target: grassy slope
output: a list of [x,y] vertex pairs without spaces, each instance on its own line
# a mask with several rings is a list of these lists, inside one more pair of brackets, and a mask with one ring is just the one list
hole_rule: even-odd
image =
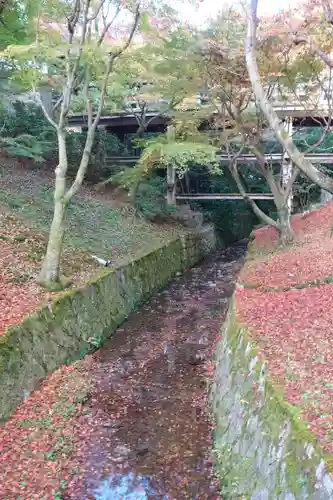
[[[40,169],[25,168],[2,161],[0,168],[0,243],[1,247],[0,258],[0,333],[7,327],[21,321],[24,316],[32,311],[42,302],[50,298],[49,294],[36,285],[35,279],[39,271],[45,248],[53,210],[53,172],[42,173]],[[73,201],[68,211],[66,236],[62,262],[62,272],[73,280],[74,285],[82,284],[100,269],[91,258],[91,254],[110,259],[117,265],[125,263],[164,243],[180,232],[176,227],[155,225],[148,222],[136,214],[126,201],[107,193],[97,193],[85,187]]]
[[333,432],[333,311],[332,307],[333,287],[332,231],[333,215],[333,202],[321,209],[306,215],[295,217],[292,222],[296,235],[296,242],[290,248],[278,248],[275,230],[268,228],[258,230],[251,248],[249,259],[240,276],[240,281],[243,286],[237,290],[237,307],[241,321],[248,327],[268,362],[268,367],[272,377],[283,389],[286,399],[291,403],[300,407],[304,417],[326,451],[333,452],[332,436]]
[[[96,195],[86,188],[81,194],[74,199],[68,210],[66,240],[66,245],[92,253],[96,253],[100,256],[122,261],[132,255],[134,256],[145,251],[153,246],[159,245],[175,231],[171,228],[153,225],[136,215],[126,203],[120,203],[110,195]],[[47,232],[50,226],[53,209],[53,182],[52,175],[43,175],[37,170],[21,169],[1,166],[0,171],[0,203],[9,209],[15,215],[26,222],[30,226],[34,226],[41,232]]]

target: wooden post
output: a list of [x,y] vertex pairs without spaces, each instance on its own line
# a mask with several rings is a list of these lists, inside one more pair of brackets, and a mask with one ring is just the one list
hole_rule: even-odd
[[[168,166],[167,169],[167,204],[170,205],[175,205],[176,203],[176,169],[172,166]],[[167,128],[167,134],[166,132],[168,142],[173,142],[175,139],[175,128],[173,124],[170,124]]]
[[167,169],[167,204],[170,205],[175,205],[176,203],[176,171],[174,167],[172,166],[168,166]]
[[[289,158],[285,153],[282,160],[282,186],[286,186],[293,173],[293,165]],[[293,124],[292,117],[290,117],[286,119],[286,122],[285,127],[288,134],[288,135],[292,136],[293,130]],[[291,189],[291,191],[287,201],[289,215],[293,212],[292,211],[293,193]]]

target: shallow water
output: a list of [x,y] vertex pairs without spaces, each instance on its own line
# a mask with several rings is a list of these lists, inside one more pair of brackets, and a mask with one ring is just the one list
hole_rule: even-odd
[[84,456],[84,484],[77,485],[81,492],[76,498],[94,498],[99,500],[142,499],[180,500],[185,499],[219,499],[216,481],[212,474],[211,439],[211,425],[207,409],[207,387],[206,364],[210,359],[234,286],[235,276],[241,267],[246,250],[246,243],[236,245],[216,254],[199,266],[188,271],[177,279],[163,292],[130,316],[127,321],[95,356],[99,362],[94,377],[94,390],[89,404],[91,417],[98,421],[98,429],[89,438],[90,445]]
[[96,500],[107,500],[124,499],[122,498],[137,500],[144,500],[150,498],[159,498],[167,500],[167,495],[160,496],[151,484],[151,480],[152,479],[140,476],[136,476],[131,472],[124,474],[114,474],[105,479],[95,491],[95,496]]

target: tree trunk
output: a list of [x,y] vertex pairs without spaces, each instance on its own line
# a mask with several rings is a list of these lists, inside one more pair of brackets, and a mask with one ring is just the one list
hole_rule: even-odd
[[38,282],[43,285],[47,285],[60,282],[60,260],[64,235],[64,225],[66,208],[62,200],[55,200],[53,218],[50,230],[48,243],[46,252],[39,277]]
[[286,245],[291,243],[293,241],[294,237],[293,231],[291,227],[290,220],[290,215],[288,205],[286,199],[286,204],[282,207],[278,208],[279,230],[280,242],[282,245]]
[[261,81],[257,60],[256,47],[257,37],[256,33],[257,19],[257,1],[246,0],[243,4],[245,8],[248,19],[248,31],[246,39],[245,50],[246,63],[250,80],[255,98],[275,135],[290,159],[294,166],[299,168],[307,177],[323,189],[333,193],[333,179],[323,173],[313,165],[295,145],[292,138],[289,136],[266,94]]
[[65,131],[58,131],[59,164],[55,170],[55,176],[54,209],[53,218],[50,230],[48,243],[46,252],[38,280],[39,284],[47,285],[54,283],[59,283],[60,279],[60,260],[64,234],[65,215],[68,204],[64,202],[64,198],[66,190],[67,157]]
[[[293,167],[291,163],[290,163],[288,159],[284,158],[282,162],[281,172],[282,176],[282,181],[281,183],[283,188],[286,189],[289,182],[292,176],[293,172]],[[287,205],[289,213],[290,216],[292,212],[293,200],[293,193],[291,188],[289,196],[287,198]]]
[[96,128],[94,125],[88,131],[84,149],[81,159],[79,167],[74,181],[68,191],[64,193],[63,198],[66,206],[69,204],[73,196],[77,194],[81,187],[87,170],[90,158],[92,148],[95,136]]
[[144,124],[140,124],[138,130],[136,132],[136,137],[140,139],[144,138],[145,129],[145,125]]

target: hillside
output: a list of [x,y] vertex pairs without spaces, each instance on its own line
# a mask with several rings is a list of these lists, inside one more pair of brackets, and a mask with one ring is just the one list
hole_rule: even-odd
[[[27,166],[20,166],[15,162],[2,159],[0,165],[0,242],[1,246],[0,261],[0,308],[1,312],[0,335],[6,327],[20,322],[24,316],[35,310],[35,308],[51,296],[37,285],[35,279],[39,272],[47,241],[47,236],[53,211],[53,172]],[[63,274],[70,278],[75,286],[82,284],[101,269],[90,256],[93,254],[106,259],[111,259],[115,265],[123,264],[166,242],[179,233],[180,227],[150,223],[136,213],[125,198],[111,192],[101,193],[86,186],[73,201],[68,210],[66,235],[62,263]]]
[[277,247],[277,238],[274,230],[267,228],[260,229],[254,233],[254,240],[251,244],[249,258],[239,277],[240,284],[236,294],[236,304],[239,316],[244,326],[248,328],[267,362],[269,374],[282,388],[287,401],[297,406],[320,443],[327,452],[333,452],[333,354],[332,350],[333,334],[333,271],[332,246],[333,202],[319,210],[294,218],[292,223],[296,236],[296,241],[291,247],[283,249]]

